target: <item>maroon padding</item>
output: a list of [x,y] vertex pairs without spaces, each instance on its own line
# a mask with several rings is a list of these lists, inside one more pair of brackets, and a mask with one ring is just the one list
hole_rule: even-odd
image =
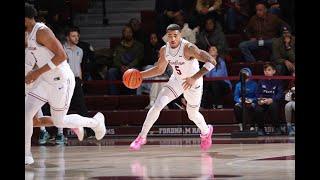
[[121,39],[120,37],[111,37],[110,40],[110,48],[113,49],[120,43]]
[[234,115],[233,109],[211,109],[213,110],[208,110],[208,118],[206,120],[207,123],[212,124],[231,124],[236,123]]
[[113,96],[109,95],[111,96],[85,96],[85,100],[87,108],[91,110],[114,110],[118,108],[119,102],[118,96]]
[[148,111],[146,110],[140,110],[138,111],[127,111],[128,116],[127,114],[128,119],[126,121],[128,125],[137,126],[142,126],[146,117]]
[[182,111],[180,110],[164,110],[162,111],[161,112],[159,118],[155,123],[157,125],[181,125],[182,123]]
[[83,85],[83,89],[85,94],[88,95],[102,95],[107,94],[108,90],[107,89],[108,85],[106,81],[96,80],[92,80],[90,81],[85,81]]
[[118,108],[121,110],[126,110],[124,109],[131,110],[137,110],[144,109],[149,103],[149,96],[147,95],[142,95],[138,96],[134,95],[122,95],[117,97],[119,97],[119,104]]
[[141,25],[143,30],[144,28],[144,31],[148,34],[152,32],[155,32],[156,28],[156,20],[155,22],[156,16],[156,12],[154,11],[147,10],[143,10],[139,13],[141,13]]
[[104,111],[102,112],[105,116],[106,123],[105,121],[106,126],[124,126],[128,125],[128,121],[127,123],[129,117],[129,113],[121,111]]
[[232,61],[235,62],[240,61],[238,60],[242,59],[242,54],[239,48],[237,47],[233,48],[230,48],[229,50],[229,54],[232,58]]
[[226,40],[228,44],[229,48],[238,48],[238,47],[240,43],[240,42],[244,41],[244,40],[241,34],[229,34],[225,35]]

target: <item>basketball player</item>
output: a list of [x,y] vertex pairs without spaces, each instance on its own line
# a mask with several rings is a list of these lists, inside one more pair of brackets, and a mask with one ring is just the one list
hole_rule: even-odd
[[76,114],[68,115],[69,118],[65,119],[69,107],[75,84],[74,77],[69,65],[66,61],[67,57],[61,44],[50,29],[44,23],[36,23],[34,18],[37,14],[36,9],[31,5],[25,2],[25,26],[28,33],[27,46],[31,54],[36,59],[36,64],[39,68],[28,73],[25,78],[25,82],[28,84],[35,82],[26,97],[25,106],[25,165],[32,164],[34,161],[31,152],[31,138],[33,131],[33,118],[44,104],[47,102],[50,104],[51,117],[55,126],[62,128],[73,128],[88,127],[92,128],[95,133],[96,138],[99,140],[103,138],[106,132],[105,121],[104,117],[102,113],[98,113],[92,118],[87,118]]
[[[173,73],[170,78],[168,83],[163,88],[160,92],[154,104],[148,113],[139,136],[130,144],[130,150],[139,150],[146,142],[146,137],[152,126],[158,118],[161,110],[170,102],[183,94],[187,102],[187,106],[186,108],[189,119],[193,121],[201,131],[201,149],[206,150],[210,148],[212,144],[211,138],[213,131],[212,125],[207,125],[202,115],[199,111],[201,101],[203,84],[203,75],[215,67],[216,63],[216,60],[206,52],[197,48],[195,45],[181,38],[181,29],[179,25],[175,24],[170,24],[167,29],[168,42],[160,49],[158,62],[155,67],[149,69],[141,72],[143,78],[149,78],[163,74],[168,64],[170,64],[173,70]],[[199,70],[199,61],[205,62],[204,66]]]

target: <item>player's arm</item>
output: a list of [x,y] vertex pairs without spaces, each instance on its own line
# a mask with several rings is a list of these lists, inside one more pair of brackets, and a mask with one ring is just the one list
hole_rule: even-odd
[[201,77],[207,73],[209,71],[215,67],[216,63],[216,62],[215,58],[205,51],[200,49],[195,45],[194,44],[190,44],[186,46],[185,47],[185,57],[190,59],[191,58],[195,58],[200,61],[205,63],[203,67],[195,74],[192,77],[192,78],[197,79]]
[[48,116],[45,116],[40,118],[34,117],[33,120],[33,127],[39,127],[43,126],[48,127],[54,126],[52,119]]
[[46,28],[44,28],[37,31],[37,43],[38,43],[46,47],[52,52],[54,53],[54,55],[52,59],[47,64],[40,68],[30,73],[26,76],[25,80],[27,84],[31,83],[37,79],[40,75],[52,69],[53,69],[67,59],[67,56],[61,44],[50,29]]
[[153,77],[160,75],[162,75],[165,71],[168,64],[168,61],[166,61],[165,56],[165,47],[162,47],[160,50],[159,54],[159,58],[155,66],[151,68],[141,72],[142,76],[143,79]]

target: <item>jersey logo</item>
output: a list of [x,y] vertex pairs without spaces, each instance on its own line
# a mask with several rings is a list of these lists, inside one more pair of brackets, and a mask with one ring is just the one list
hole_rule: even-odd
[[200,88],[200,84],[199,86],[195,87],[195,89],[196,89]]
[[38,48],[34,47],[28,47],[28,50],[36,50]]
[[54,81],[56,81],[60,80],[60,77],[56,77],[55,76]]

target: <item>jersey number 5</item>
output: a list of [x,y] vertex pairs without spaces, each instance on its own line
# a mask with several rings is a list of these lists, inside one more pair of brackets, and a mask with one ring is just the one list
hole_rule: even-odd
[[179,66],[175,66],[175,69],[178,75],[181,75],[182,74],[179,68]]

